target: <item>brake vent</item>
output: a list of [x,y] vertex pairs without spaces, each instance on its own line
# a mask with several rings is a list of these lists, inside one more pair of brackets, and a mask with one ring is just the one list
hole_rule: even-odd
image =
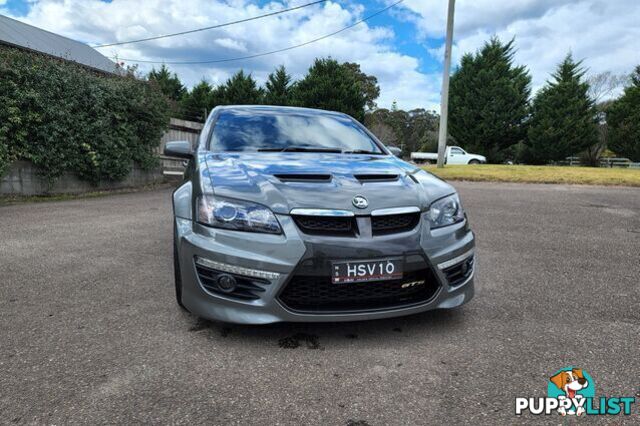
[[390,182],[398,180],[399,176],[396,174],[357,174],[353,176],[362,183],[371,182]]
[[330,174],[274,174],[274,177],[278,178],[281,182],[330,182],[332,177]]

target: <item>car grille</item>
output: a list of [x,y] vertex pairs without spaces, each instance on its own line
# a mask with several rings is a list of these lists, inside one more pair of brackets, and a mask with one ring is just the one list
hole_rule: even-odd
[[[359,231],[357,222],[355,217],[321,216],[312,216],[294,215],[293,219],[301,231],[306,234],[313,235],[356,237]],[[415,213],[399,214],[379,216],[369,216],[372,235],[377,236],[405,232],[413,229],[420,223],[420,212]]]
[[357,225],[354,217],[342,217],[320,216],[294,216],[294,220],[303,233],[315,235],[354,236],[357,230]]
[[408,231],[413,229],[418,225],[420,218],[420,213],[411,213],[409,214],[402,214],[378,216],[373,216],[371,221],[373,235],[381,235]]
[[406,273],[402,279],[397,280],[375,281],[361,283],[333,284],[329,276],[320,276],[298,275],[293,276],[279,296],[280,301],[290,310],[302,312],[327,313],[338,312],[351,312],[377,310],[420,304],[428,301],[434,297],[440,286],[431,269],[427,268]]
[[475,256],[473,255],[461,262],[455,265],[443,270],[444,273],[448,281],[450,286],[453,287],[461,284],[470,277],[473,271],[474,264],[474,260]]
[[[259,295],[265,291],[263,286],[270,285],[270,281],[266,280],[243,276],[224,272],[204,267],[196,263],[196,270],[201,284],[204,289],[212,293],[234,298],[245,300],[254,300],[259,298]],[[218,286],[216,281],[219,274],[225,274],[233,276],[236,280],[236,288],[231,292],[222,291]]]

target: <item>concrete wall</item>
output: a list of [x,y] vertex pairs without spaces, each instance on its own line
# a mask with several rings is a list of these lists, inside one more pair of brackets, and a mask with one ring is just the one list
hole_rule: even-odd
[[41,179],[32,163],[25,161],[17,161],[12,164],[7,174],[0,181],[0,195],[21,195],[26,196],[52,194],[70,194],[133,187],[162,182],[164,178],[160,168],[147,172],[135,166],[130,174],[123,181],[115,182],[102,182],[97,185],[93,185],[85,181],[80,180],[71,173],[66,173],[49,186],[47,181]]

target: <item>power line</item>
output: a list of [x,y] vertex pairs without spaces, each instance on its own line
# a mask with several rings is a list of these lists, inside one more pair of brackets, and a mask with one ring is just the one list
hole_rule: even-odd
[[131,62],[157,64],[180,65],[210,64],[217,63],[221,63],[256,58],[299,48],[322,40],[338,34],[356,26],[373,18],[374,17],[383,13],[404,1],[405,0],[400,0],[396,2],[341,29],[312,40],[299,44],[280,49],[246,56],[215,60],[193,61],[169,61],[147,60],[120,58],[116,56],[110,57],[114,59]]
[[284,9],[266,14],[225,23],[181,32],[155,36],[146,38],[97,45],[91,46],[94,48],[100,48],[120,45],[137,43],[182,35],[214,29],[255,20],[280,14],[291,11],[300,9],[328,1],[329,0],[320,0],[290,8]]

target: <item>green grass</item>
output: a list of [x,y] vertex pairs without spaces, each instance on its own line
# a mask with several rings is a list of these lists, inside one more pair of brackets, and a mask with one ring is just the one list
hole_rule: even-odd
[[446,180],[486,181],[493,182],[542,183],[550,184],[554,183],[567,184],[624,186],[640,187],[640,169],[608,168],[575,167],[561,166],[533,166],[511,165],[447,165],[442,169],[438,169],[434,166],[425,166],[424,169]]

